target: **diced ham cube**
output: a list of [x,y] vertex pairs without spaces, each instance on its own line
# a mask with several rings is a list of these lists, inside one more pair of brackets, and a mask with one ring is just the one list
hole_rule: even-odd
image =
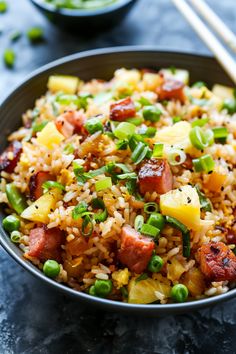
[[31,230],[29,237],[29,251],[27,254],[28,256],[35,257],[44,262],[49,259],[58,260],[60,263],[61,259],[61,246],[64,240],[64,233],[58,228],[47,229],[44,225],[43,227],[39,227]]
[[140,193],[143,195],[147,192],[156,192],[159,194],[163,194],[169,192],[173,187],[173,179],[171,170],[167,160],[163,159],[155,159],[153,158],[143,163],[138,173],[138,181]]
[[123,226],[121,233],[121,247],[118,254],[118,257],[121,263],[126,266],[132,271],[139,274],[143,272],[146,269],[154,248],[154,243],[152,239],[147,237],[143,236],[134,229],[129,226]]
[[130,97],[127,97],[127,98],[120,100],[110,105],[110,119],[114,121],[125,121],[126,119],[134,117],[136,115],[136,111],[134,103]]
[[31,200],[34,201],[41,197],[43,194],[43,186],[42,188],[43,183],[50,180],[54,181],[55,179],[54,175],[53,177],[49,172],[42,171],[39,171],[31,176],[30,179],[29,183],[30,197]]
[[210,242],[201,246],[198,252],[200,267],[202,272],[208,280],[213,281],[236,281],[236,256],[227,245],[222,242]]
[[57,128],[59,132],[65,136],[67,138],[73,135],[74,133],[79,134],[85,134],[86,130],[84,126],[86,121],[86,117],[85,114],[81,111],[67,111],[61,115],[57,118],[55,123]]
[[8,173],[12,173],[14,170],[20,158],[20,157],[22,150],[22,145],[21,143],[17,141],[13,141],[5,150],[0,156],[0,172],[3,171],[7,172]]
[[172,79],[166,79],[160,87],[158,87],[157,91],[158,97],[160,101],[167,100],[178,100],[183,103],[185,102],[185,97],[183,87],[184,89],[184,84],[183,82]]

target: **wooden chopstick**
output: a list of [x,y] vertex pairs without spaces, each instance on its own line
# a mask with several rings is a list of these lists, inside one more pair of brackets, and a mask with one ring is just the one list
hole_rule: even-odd
[[235,52],[236,52],[236,35],[229,29],[215,12],[208,6],[204,0],[189,0],[192,4],[197,10],[205,19],[219,36],[223,39],[228,46]]
[[178,9],[197,33],[204,42],[213,53],[218,61],[231,78],[236,85],[236,63],[232,56],[230,55],[219,41],[208,28],[204,23],[196,14],[188,4],[183,0],[172,0],[172,1]]

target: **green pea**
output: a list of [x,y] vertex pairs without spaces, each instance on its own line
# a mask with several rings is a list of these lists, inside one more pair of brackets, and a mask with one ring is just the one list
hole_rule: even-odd
[[13,232],[11,231],[19,230],[20,226],[20,219],[13,215],[9,215],[3,219],[2,224],[3,228],[8,232]]
[[163,266],[164,262],[162,258],[161,257],[157,255],[153,255],[150,260],[148,266],[148,270],[151,272],[156,273],[160,271]]
[[156,227],[161,231],[164,228],[165,224],[165,219],[163,215],[159,213],[152,213],[147,221],[147,224],[149,224]]
[[188,296],[188,289],[185,285],[181,284],[177,284],[173,286],[171,290],[171,295],[172,299],[176,302],[182,302],[186,301],[186,300]]
[[145,106],[143,109],[143,116],[145,120],[148,120],[152,122],[158,122],[160,119],[162,112],[160,109],[155,106]]
[[89,289],[89,294],[93,296],[96,296],[95,286],[93,284]]
[[110,280],[98,280],[98,278],[95,282],[94,286],[95,288],[95,292],[97,296],[105,297],[111,293],[112,289],[112,281]]
[[236,112],[236,100],[233,98],[227,98],[229,99],[225,99],[223,103],[222,109],[226,109],[228,113],[232,115],[233,114]]
[[48,260],[44,263],[43,270],[44,274],[49,277],[52,278],[56,277],[60,272],[60,265],[54,260]]
[[15,230],[16,231],[12,231],[10,237],[12,242],[15,243],[19,243],[21,238],[21,233],[19,231]]

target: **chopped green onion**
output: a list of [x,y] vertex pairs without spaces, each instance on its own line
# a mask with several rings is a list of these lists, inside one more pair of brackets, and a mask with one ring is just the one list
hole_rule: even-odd
[[173,124],[174,124],[181,121],[183,119],[179,116],[176,116],[172,118]]
[[10,39],[12,42],[16,42],[17,41],[21,38],[22,34],[20,31],[15,31],[10,34]]
[[229,99],[225,99],[223,103],[222,108],[223,109],[227,110],[227,112],[231,115],[235,113],[236,111],[236,99],[234,98],[227,98]]
[[77,179],[79,185],[83,185],[87,180],[87,178],[88,177],[84,176],[84,168],[80,165],[78,164],[76,160],[74,160],[73,163],[73,171]]
[[91,203],[94,210],[95,209],[101,209],[102,211],[102,212],[94,214],[94,219],[97,223],[102,222],[103,222],[107,219],[108,215],[108,213],[104,203],[102,199],[98,198],[94,198]]
[[127,181],[125,186],[126,186],[127,189],[129,194],[132,195],[134,195],[136,191],[137,187],[136,179],[132,179]]
[[203,87],[207,87],[206,83],[205,83],[201,81],[199,81],[195,82],[192,86],[193,87],[202,88]]
[[132,153],[131,158],[131,159],[135,164],[139,164],[146,156],[150,149],[149,148],[147,145],[141,142],[140,141]]
[[109,101],[113,98],[113,92],[108,91],[106,92],[101,92],[95,95],[94,98],[94,102],[96,105],[100,105]]
[[91,217],[89,215],[85,215],[84,219],[83,220],[82,225],[81,232],[84,237],[88,237],[91,236],[91,235],[93,231],[93,225]]
[[137,174],[135,172],[131,172],[129,173],[121,174],[117,175],[117,178],[121,180],[126,180],[135,179],[137,178]]
[[158,122],[160,119],[162,112],[160,109],[155,106],[145,106],[143,110],[143,116],[145,120],[148,120],[152,122]]
[[193,121],[192,121],[191,125],[193,128],[197,126],[201,127],[208,123],[209,122],[209,118],[199,118],[201,119],[196,119]]
[[0,13],[5,13],[7,11],[8,7],[8,5],[6,1],[2,0],[0,2]]
[[72,211],[72,217],[75,221],[76,220],[84,216],[84,213],[87,213],[87,210],[88,206],[86,202],[83,201],[81,202],[76,206],[74,208]]
[[149,279],[148,278],[148,277],[147,273],[144,273],[142,274],[135,279],[135,284],[143,280]]
[[189,134],[189,137],[191,142],[194,147],[200,150],[202,150],[207,147],[211,145],[214,141],[214,136],[212,131],[210,130],[203,131],[199,126],[194,126],[196,127],[192,128]]
[[155,136],[156,134],[156,128],[152,127],[148,127],[144,125],[139,129],[139,132],[137,132],[145,138],[151,138]]
[[10,68],[12,68],[14,66],[16,57],[14,50],[10,48],[6,48],[8,49],[5,49],[3,56],[4,61],[6,66]]
[[225,143],[228,135],[228,131],[226,127],[214,127],[216,128],[212,128],[212,129],[214,136],[215,139],[222,143]]
[[127,290],[124,286],[120,288],[121,293],[124,299],[127,299],[128,297],[128,291]]
[[176,70],[177,70],[175,66],[174,67],[173,65],[169,67],[169,69],[172,75],[175,75],[176,74]]
[[201,209],[207,212],[207,211],[210,212],[212,211],[212,206],[210,200],[206,197],[204,193],[201,192],[198,186],[195,186],[196,189],[198,194],[201,207]]
[[151,106],[152,105],[150,101],[144,97],[143,96],[137,101],[143,106]]
[[204,171],[208,173],[209,172],[210,172],[214,169],[215,163],[211,156],[208,154],[206,155],[199,157],[201,158],[194,159],[192,160],[194,167],[195,171],[198,172]]
[[84,172],[83,174],[84,178],[89,179],[100,175],[106,172],[107,170],[107,168],[108,167],[104,166],[100,168],[95,170],[91,170],[88,172]]
[[179,165],[183,163],[186,159],[186,155],[184,151],[180,149],[174,148],[170,148],[167,154],[167,158],[169,163],[173,166]]
[[144,223],[144,217],[141,215],[137,215],[134,222],[134,227],[136,231],[140,232],[142,227]]
[[130,118],[126,119],[126,121],[136,126],[137,126],[141,125],[144,121],[143,117],[132,117],[134,118]]
[[126,150],[128,148],[128,144],[129,144],[128,140],[119,140],[116,144],[116,145],[117,150]]
[[48,121],[44,121],[42,122],[37,124],[35,121],[35,124],[34,122],[32,126],[32,130],[34,133],[42,131],[44,127],[48,124]]
[[57,188],[61,190],[61,191],[65,191],[65,186],[58,182],[54,181],[48,181],[44,182],[42,186],[43,188],[44,193],[48,192],[51,188]]
[[163,157],[164,149],[164,144],[162,143],[158,143],[154,144],[153,152],[152,156],[156,158],[160,158]]
[[156,204],[158,203],[152,202],[147,202],[149,203],[145,203],[144,206],[144,212],[148,214],[150,214],[154,212],[157,212],[159,209],[158,205]]
[[19,231],[15,230],[16,231],[12,231],[10,237],[10,238],[13,243],[19,243],[21,238],[21,233]]
[[100,180],[95,183],[95,188],[97,192],[107,189],[112,187],[112,181],[111,177],[105,177],[104,179]]
[[42,28],[38,27],[34,27],[30,28],[27,32],[27,36],[30,41],[36,43],[34,42],[38,42],[42,40],[44,35],[43,30]]
[[56,98],[56,102],[60,103],[58,104],[66,105],[70,105],[71,103],[76,105],[77,107],[79,104],[79,100],[77,95],[62,94],[58,94]]
[[149,224],[156,227],[157,228],[161,231],[162,231],[165,225],[165,219],[162,214],[154,212],[154,213],[151,214],[147,221],[147,224]]
[[143,224],[140,231],[141,233],[142,234],[143,234],[147,236],[155,238],[159,235],[160,231],[159,229],[149,224]]
[[93,95],[89,93],[81,93],[78,97],[78,106],[83,109],[86,110],[88,105],[88,100],[89,98],[93,98]]
[[113,132],[115,136],[119,139],[126,139],[134,134],[135,134],[135,129],[136,129],[135,125],[127,122],[123,122],[119,124]]
[[173,227],[181,231],[182,233],[183,251],[183,256],[187,258],[190,256],[190,233],[187,227],[175,218],[168,216],[166,216],[166,222],[170,224]]
[[95,117],[93,118],[91,118],[86,121],[85,126],[86,130],[91,134],[93,134],[99,131],[102,131],[103,133],[103,125],[99,118]]
[[71,144],[67,144],[63,150],[64,153],[68,155],[71,154],[73,154],[75,150],[74,146]]
[[25,197],[13,183],[11,183],[6,185],[6,193],[8,201],[11,206],[17,213],[17,214],[21,214],[27,207],[28,206],[26,202]]

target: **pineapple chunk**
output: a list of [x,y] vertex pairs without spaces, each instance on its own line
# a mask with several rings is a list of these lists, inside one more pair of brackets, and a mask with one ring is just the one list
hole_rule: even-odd
[[160,296],[164,298],[168,298],[170,296],[170,292],[171,288],[169,285],[163,283],[158,280],[155,280],[150,278],[136,282],[136,278],[133,278],[130,282],[128,288],[128,302],[130,303],[143,304],[148,304],[157,301],[159,298],[156,294],[155,292],[158,292]]
[[172,281],[179,280],[179,279],[184,272],[186,272],[186,270],[182,263],[178,259],[177,257],[173,257],[167,265],[167,278],[171,280]]
[[171,70],[171,68],[163,68],[165,69],[161,69],[161,73],[163,74],[165,79],[174,79],[182,82],[186,85],[190,84],[189,83],[189,72],[186,70],[181,69],[177,69]]
[[185,121],[182,121],[177,123],[172,126],[168,127],[158,130],[153,140],[153,142],[158,142],[163,143],[167,146],[171,146],[172,145],[176,147],[177,148],[183,149],[187,152],[191,152],[189,151],[192,150],[192,145],[189,138],[189,134],[191,129],[191,124]]
[[118,289],[124,286],[125,285],[127,285],[129,281],[130,273],[127,268],[121,270],[113,272],[112,275],[112,279],[116,282],[116,286]]
[[49,122],[43,129],[42,131],[38,133],[36,141],[41,145],[43,145],[49,149],[53,149],[53,145],[59,145],[65,138],[57,129],[54,123],[55,122]]
[[25,209],[21,215],[22,218],[36,222],[48,223],[49,219],[48,214],[49,216],[50,211],[55,209],[55,206],[57,202],[61,199],[61,192],[60,190],[56,188],[44,194],[28,207]]
[[141,79],[141,76],[140,71],[136,70],[137,69],[127,70],[123,68],[122,68],[115,71],[115,81],[118,85],[119,87],[123,85],[121,84],[127,84],[131,88],[135,89],[138,83]]
[[216,192],[220,192],[221,188],[222,187],[223,187],[227,178],[227,173],[225,170],[222,166],[216,166],[215,170],[209,175],[207,182],[204,183],[205,189],[206,187],[209,191]]
[[215,84],[212,89],[212,93],[218,97],[222,99],[225,99],[234,98],[234,92],[233,88],[232,88],[218,84]]
[[181,222],[189,228],[195,230],[199,229],[201,223],[200,214],[200,203],[198,194],[195,188],[187,185],[178,189],[172,190],[169,192],[160,196],[160,208],[163,215],[167,215],[175,218]]
[[56,92],[61,91],[65,93],[72,94],[76,93],[78,86],[79,80],[78,78],[73,76],[57,75],[53,75],[49,77],[48,84],[48,89],[53,92]]
[[206,288],[204,277],[204,276],[201,271],[197,268],[194,267],[189,270],[189,271],[185,273],[181,281],[181,283],[185,285],[188,289],[191,295],[194,297],[198,296],[203,294]]
[[163,80],[161,76],[159,74],[151,73],[144,73],[143,78],[144,90],[148,90],[152,91],[156,89],[156,88],[160,86]]

